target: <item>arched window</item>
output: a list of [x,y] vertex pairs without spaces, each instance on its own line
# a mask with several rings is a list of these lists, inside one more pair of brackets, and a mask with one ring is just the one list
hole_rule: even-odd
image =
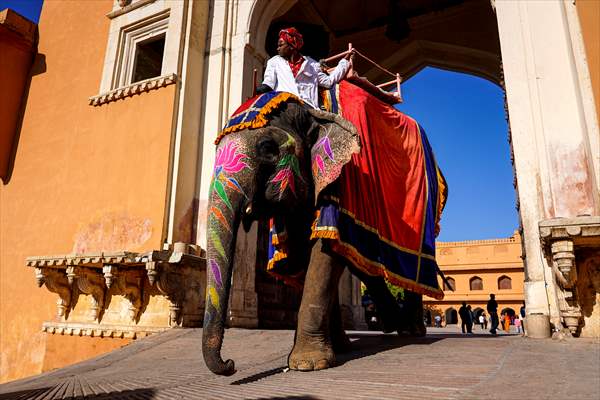
[[470,290],[483,290],[483,282],[481,278],[476,276],[475,276],[470,279]]
[[508,289],[512,289],[512,285],[511,278],[505,275],[504,275],[498,278],[498,289],[503,290]]
[[452,291],[456,290],[455,278],[454,280],[453,278],[449,277],[448,276],[444,282],[444,291]]

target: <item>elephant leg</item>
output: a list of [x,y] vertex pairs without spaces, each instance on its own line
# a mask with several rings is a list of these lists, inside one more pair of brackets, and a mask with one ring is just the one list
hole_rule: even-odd
[[339,261],[321,251],[321,243],[319,242],[312,249],[311,259],[306,275],[302,300],[298,316],[298,323],[294,346],[288,358],[288,364],[290,369],[303,371],[318,370],[335,366],[335,357],[330,335],[330,323],[334,300],[336,296],[338,283],[344,268]]
[[403,330],[404,316],[401,309],[396,300],[389,290],[383,277],[375,276],[371,276],[358,271],[352,272],[364,283],[376,306],[377,314],[381,320],[383,325],[383,331],[386,333]]
[[408,313],[408,329],[409,333],[413,336],[421,337],[426,335],[426,327],[424,322],[423,313],[423,308],[422,295],[409,291],[405,291],[405,302]]
[[330,328],[330,332],[334,353],[344,353],[350,351],[352,347],[351,342],[345,331],[343,327],[342,315],[340,306],[338,293],[336,293],[333,303],[331,317]]

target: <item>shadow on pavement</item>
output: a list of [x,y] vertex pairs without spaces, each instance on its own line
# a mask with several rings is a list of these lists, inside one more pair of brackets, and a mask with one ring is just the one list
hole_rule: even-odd
[[41,399],[39,400],[54,399],[85,400],[113,400],[137,399],[141,400],[148,399],[153,399],[156,392],[154,389],[139,389],[119,391],[109,392],[96,395],[86,395],[74,396],[68,392],[62,383],[56,386],[0,394],[0,400],[18,400]]
[[258,381],[258,380],[266,378],[283,372],[284,371],[284,367],[279,367],[274,369],[273,369],[255,374],[242,379],[231,382],[231,385],[241,385]]
[[400,336],[396,334],[387,334],[357,333],[353,332],[348,334],[349,338],[357,340],[352,340],[352,350],[346,353],[340,354],[336,354],[337,365],[340,366],[349,361],[366,357],[382,352],[398,348],[409,345],[429,345],[444,339],[443,337],[435,337],[431,336],[419,337]]

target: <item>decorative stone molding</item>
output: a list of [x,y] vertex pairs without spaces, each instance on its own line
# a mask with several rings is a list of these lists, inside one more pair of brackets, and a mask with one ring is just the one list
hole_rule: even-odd
[[140,0],[133,2],[130,0],[118,0],[118,6],[121,7],[114,10],[105,15],[110,19],[112,19],[119,16],[154,2],[157,0]]
[[[584,216],[573,218],[558,218],[541,221],[539,225],[540,239],[557,284],[557,294],[561,318],[568,332],[562,332],[577,336],[583,327],[584,317],[591,317],[593,306],[600,289],[600,217]],[[594,319],[600,319],[598,315]],[[561,327],[555,327],[558,331]]]
[[123,87],[118,88],[89,98],[89,105],[96,106],[100,106],[107,103],[112,102],[146,92],[168,86],[177,82],[177,78],[176,74],[172,73],[170,74],[145,80]]
[[45,322],[42,326],[42,331],[47,333],[54,334],[74,336],[105,337],[103,338],[118,338],[133,339],[145,337],[158,332],[164,331],[165,327],[146,327],[142,330],[137,329],[127,326],[121,326],[85,324],[76,323],[54,322]]
[[[34,268],[37,284],[59,295],[57,315],[56,320],[44,322],[43,332],[80,336],[120,337],[133,338],[146,335],[176,326],[185,327],[196,327],[201,325],[203,316],[205,288],[205,258],[197,255],[168,250],[145,253],[119,252],[56,256],[32,257],[27,258],[27,266]],[[85,297],[88,301],[79,301]]]

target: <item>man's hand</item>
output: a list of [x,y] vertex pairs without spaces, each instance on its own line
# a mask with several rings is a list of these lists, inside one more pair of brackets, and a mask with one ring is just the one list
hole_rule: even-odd
[[356,51],[353,47],[351,50],[344,58],[352,63],[353,62]]

